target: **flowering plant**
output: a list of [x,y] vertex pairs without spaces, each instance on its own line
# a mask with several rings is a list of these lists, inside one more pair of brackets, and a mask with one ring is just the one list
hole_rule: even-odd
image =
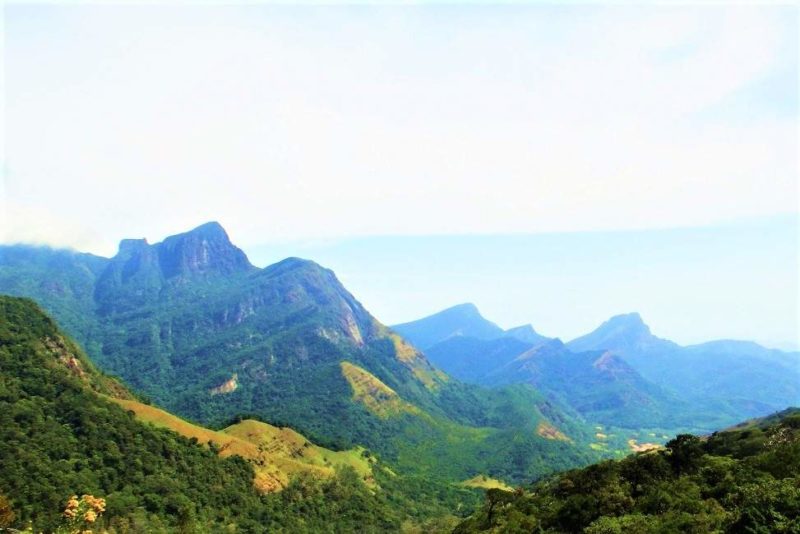
[[55,534],[92,534],[91,528],[101,514],[105,511],[106,503],[105,499],[88,495],[82,495],[80,500],[77,495],[73,495],[68,501],[63,513],[64,523],[55,532]]

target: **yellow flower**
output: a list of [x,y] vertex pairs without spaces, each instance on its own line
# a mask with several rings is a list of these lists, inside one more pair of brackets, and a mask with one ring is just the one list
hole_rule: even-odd
[[94,510],[99,513],[105,511],[106,503],[105,499],[101,498],[93,498],[89,503]]
[[91,523],[95,521],[97,517],[97,514],[93,511],[95,510],[88,510],[84,515],[84,520],[87,522]]

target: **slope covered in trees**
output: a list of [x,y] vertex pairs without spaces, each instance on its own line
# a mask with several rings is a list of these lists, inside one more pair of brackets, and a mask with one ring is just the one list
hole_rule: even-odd
[[[454,380],[434,367],[424,355],[374,318],[342,285],[333,273],[311,261],[290,258],[262,269],[252,266],[219,224],[210,223],[151,245],[144,240],[123,240],[113,259],[27,246],[0,247],[0,291],[34,298],[73,334],[99,368],[120,377],[136,391],[173,414],[219,430],[242,416],[297,430],[317,444],[338,450],[365,447],[398,471],[456,483],[481,474],[516,482],[591,462],[601,454],[589,447],[592,432],[576,413],[543,396],[529,386],[490,390]],[[405,410],[389,410],[356,391],[362,383],[382,384]],[[554,426],[570,440],[554,440],[536,431],[543,425]]]
[[[22,528],[31,524],[35,531],[51,532],[62,520],[61,512],[71,494],[105,496],[107,507],[95,526],[113,533],[164,532],[377,532],[397,530],[404,521],[414,523],[446,514],[447,510],[469,510],[476,498],[475,490],[434,484],[381,471],[376,477],[380,490],[367,486],[354,468],[343,467],[333,476],[318,477],[311,471],[299,473],[281,493],[264,494],[255,487],[253,465],[238,455],[220,457],[221,448],[141,422],[117,403],[138,404],[121,384],[95,370],[91,363],[31,300],[0,296],[0,502],[0,527]],[[240,424],[229,430],[239,439],[248,440],[253,426]]]
[[800,531],[800,409],[790,409],[771,417],[750,422],[703,438],[690,435],[679,435],[662,450],[637,454],[620,461],[609,461],[564,473],[515,492],[492,489],[487,492],[486,503],[480,511],[458,526],[457,533],[484,532],[543,532],[547,533],[582,532],[589,534],[718,532],[787,533]]

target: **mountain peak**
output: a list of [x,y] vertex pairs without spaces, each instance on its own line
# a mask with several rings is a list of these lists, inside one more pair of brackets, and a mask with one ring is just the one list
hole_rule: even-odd
[[215,221],[210,221],[200,225],[189,231],[185,234],[193,234],[205,236],[207,238],[212,238],[223,239],[230,242],[227,232],[219,222]]
[[596,331],[602,331],[609,334],[644,335],[651,335],[650,329],[643,320],[638,312],[630,312],[632,313],[621,314],[613,316],[602,324]]
[[441,315],[448,314],[466,316],[473,316],[482,317],[476,305],[472,303],[466,302],[468,303],[462,303],[445,309],[439,312],[435,315]]
[[508,329],[505,331],[505,335],[509,336],[524,342],[534,344],[540,344],[550,339],[544,336],[535,331],[531,324],[527,324]]
[[606,323],[620,323],[632,325],[634,324],[639,325],[645,325],[645,324],[641,316],[638,312],[628,312],[630,313],[620,314],[611,317]]
[[137,253],[149,246],[148,242],[145,238],[141,238],[137,239],[126,238],[121,240],[119,244],[118,251],[118,255],[128,255]]
[[231,243],[227,233],[218,222],[213,221],[201,225],[187,232],[168,237],[157,245],[160,264],[165,278],[170,278],[181,275],[229,274],[249,270],[253,268],[243,251]]
[[472,337],[479,339],[494,339],[502,336],[505,332],[500,327],[484,318],[473,303],[462,303],[418,320],[393,326],[392,328],[407,339],[419,349],[423,351],[441,341],[458,336]]
[[653,347],[671,343],[654,336],[639,314],[634,312],[614,316],[603,323],[596,329],[588,334],[571,341],[567,345],[571,351],[578,352],[596,350],[609,350],[621,354],[636,352],[637,353]]

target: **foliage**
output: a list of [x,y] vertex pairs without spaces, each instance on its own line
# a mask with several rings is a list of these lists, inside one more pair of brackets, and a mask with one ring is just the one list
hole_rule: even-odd
[[[341,450],[364,446],[399,472],[426,475],[458,482],[482,473],[516,482],[537,478],[561,469],[585,464],[603,455],[589,449],[588,434],[579,416],[527,388],[487,390],[448,379],[418,353],[371,316],[326,268],[293,257],[261,270],[251,266],[218,226],[205,226],[152,245],[136,240],[124,240],[116,257],[110,259],[33,247],[5,247],[0,259],[0,290],[37,299],[78,340],[101,370],[121,377],[136,393],[186,419],[218,430],[242,415],[278,426],[289,426],[326,448]],[[342,361],[358,367],[396,393],[405,413],[399,417],[382,417],[354,398],[353,388],[342,369]],[[559,444],[535,434],[536,426],[545,419],[573,440]],[[211,394],[236,374],[238,387],[223,394]]]
[[105,508],[103,516],[93,518],[96,528],[118,534],[145,532],[256,532],[276,531],[297,532],[375,532],[400,529],[401,517],[390,505],[385,492],[372,492],[352,468],[342,468],[337,475],[323,480],[305,477],[292,483],[284,493],[261,495],[253,488],[254,468],[239,456],[221,458],[214,447],[207,447],[167,430],[146,425],[96,390],[107,382],[73,346],[31,300],[0,296],[0,465],[0,487],[7,499],[0,499],[0,521],[15,528],[32,524],[35,531],[53,532],[62,523],[63,496],[74,492],[107,496],[104,507],[96,498],[77,500],[78,505],[67,507],[84,520],[89,510],[81,510],[82,503],[92,507],[94,514]]
[[637,533],[730,532],[775,533],[800,531],[800,409],[791,409],[771,418],[703,438],[683,434],[669,442],[665,450],[638,454],[619,461],[608,461],[582,469],[569,471],[533,485],[525,491],[507,492],[497,489],[488,491],[482,509],[459,525],[455,532],[584,532],[590,534]]
[[84,494],[79,500],[77,494],[70,497],[63,512],[62,524],[55,529],[55,534],[73,534],[92,533],[91,528],[106,509],[106,503],[105,499]]

